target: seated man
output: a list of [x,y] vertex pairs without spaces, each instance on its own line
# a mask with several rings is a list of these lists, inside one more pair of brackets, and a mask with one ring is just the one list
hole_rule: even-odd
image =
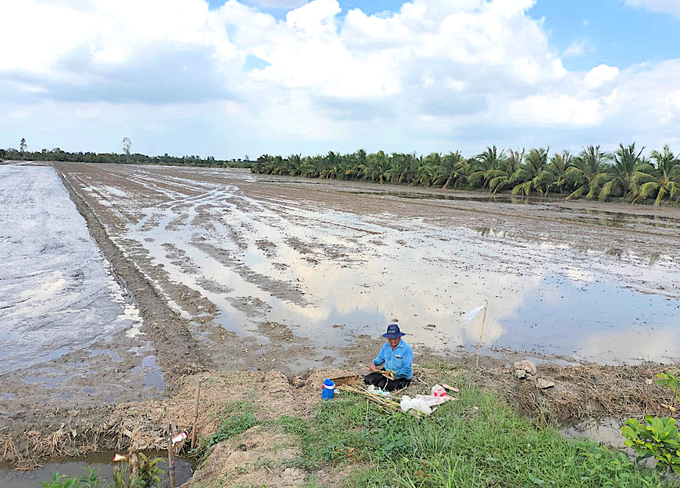
[[[390,324],[387,329],[387,333],[381,335],[389,340],[383,346],[378,355],[373,361],[370,367],[371,373],[365,376],[364,381],[366,385],[373,385],[377,387],[388,391],[392,391],[405,388],[409,385],[413,375],[412,370],[413,353],[411,347],[400,338],[406,334],[401,333],[397,324]],[[384,372],[377,370],[380,366],[384,366]],[[390,378],[389,372],[394,373],[394,377]]]

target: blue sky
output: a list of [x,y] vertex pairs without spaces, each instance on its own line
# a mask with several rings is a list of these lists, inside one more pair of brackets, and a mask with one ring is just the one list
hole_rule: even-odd
[[628,7],[620,0],[578,0],[560,1],[538,1],[528,14],[536,18],[545,18],[545,25],[548,37],[553,45],[563,53],[572,44],[584,43],[584,55],[575,57],[565,57],[565,67],[573,69],[586,69],[590,66],[606,63],[625,68],[633,64],[657,60],[671,59],[680,57],[680,26],[679,19],[665,13],[657,13],[637,8]]
[[102,0],[0,2],[0,17],[28,20],[4,26],[4,36],[18,41],[0,50],[0,132],[0,147],[16,147],[23,136],[31,149],[60,147],[67,150],[120,151],[122,137],[131,137],[134,150],[154,154],[196,154],[221,158],[279,154],[366,150],[475,153],[494,143],[501,147],[547,146],[578,151],[585,144],[600,144],[608,150],[632,141],[652,149],[667,143],[680,152],[680,2],[676,0],[413,0],[407,2],[388,0],[144,0],[128,3]]

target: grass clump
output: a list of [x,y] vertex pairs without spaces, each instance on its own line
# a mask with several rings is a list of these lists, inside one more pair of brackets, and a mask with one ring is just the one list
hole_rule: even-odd
[[678,485],[650,469],[637,466],[624,454],[588,441],[567,440],[554,428],[539,428],[529,420],[519,416],[498,396],[484,391],[464,377],[448,377],[452,372],[442,372],[442,379],[461,388],[458,400],[439,407],[431,417],[418,418],[402,413],[388,414],[377,409],[356,395],[340,392],[333,401],[320,403],[313,420],[282,418],[278,420],[287,432],[299,436],[302,447],[301,459],[296,461],[297,466],[312,471],[322,466],[355,466],[351,473],[344,481],[345,486],[358,487],[533,487],[670,487]]
[[234,402],[216,414],[222,418],[220,424],[217,430],[210,435],[200,439],[197,447],[194,453],[199,460],[204,460],[210,452],[213,446],[221,442],[239,435],[253,427],[258,425],[258,420],[252,412],[252,405],[247,402]]

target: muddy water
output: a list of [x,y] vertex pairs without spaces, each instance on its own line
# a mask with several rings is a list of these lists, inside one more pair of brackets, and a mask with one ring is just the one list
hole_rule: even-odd
[[[216,306],[214,312],[199,311],[191,300],[175,299],[168,284],[156,283],[166,292],[171,305],[187,319],[199,321],[209,318],[242,336],[256,337],[263,347],[271,341],[261,325],[270,321],[289,328],[295,336],[285,341],[309,340],[318,349],[336,352],[364,334],[375,338],[391,320],[400,320],[410,342],[441,351],[475,347],[481,331],[481,315],[468,324],[462,315],[488,300],[489,304],[483,337],[486,352],[504,349],[535,352],[609,364],[631,363],[643,360],[670,361],[680,356],[680,274],[674,258],[659,251],[648,257],[640,247],[603,240],[599,249],[579,249],[554,238],[557,232],[576,233],[584,211],[567,212],[567,221],[541,238],[541,218],[536,219],[538,239],[526,240],[510,230],[494,228],[481,213],[476,225],[456,225],[456,210],[434,208],[431,215],[415,218],[405,202],[371,205],[355,194],[360,210],[334,210],[332,197],[319,204],[300,182],[301,191],[291,198],[289,188],[299,184],[287,181],[285,191],[272,184],[263,191],[256,179],[244,174],[204,170],[188,171],[146,168],[113,182],[88,181],[87,192],[113,210],[136,215],[114,239],[148,259],[149,265],[162,268],[170,283],[186,287]],[[618,220],[621,227],[642,225],[648,217],[612,215],[587,216],[607,226],[610,219]],[[660,222],[673,234],[677,223],[673,216]],[[142,188],[143,199],[124,186],[132,182]],[[550,226],[563,210],[549,208]],[[471,201],[467,203],[480,211],[487,209],[478,205],[505,205]],[[312,360],[309,366],[329,366]]]
[[[0,487],[5,488],[37,488],[43,482],[50,481],[55,472],[71,477],[80,477],[87,473],[86,468],[92,469],[98,472],[100,479],[113,483],[113,465],[112,461],[115,452],[102,452],[81,457],[43,463],[40,468],[28,472],[14,471],[12,466],[0,464]],[[192,464],[187,460],[180,458],[175,458],[175,486],[179,486],[191,477],[193,470]],[[161,488],[169,487],[169,475],[167,471],[167,463],[165,459],[157,464],[164,472],[161,476]],[[154,452],[147,455],[155,457],[163,457],[164,453]]]
[[[566,437],[574,439],[587,439],[619,449],[626,449],[625,440],[621,432],[622,422],[609,417],[599,419],[587,419],[583,421],[569,426],[565,426],[561,429]],[[632,456],[636,453],[631,449],[627,449],[627,453]]]
[[[85,347],[117,331],[132,327],[140,322],[135,307],[124,298],[121,288],[111,276],[106,262],[89,234],[85,223],[53,169],[48,167],[13,166],[0,166],[0,253],[2,260],[0,267],[0,374],[29,367],[40,362],[56,359],[66,354]],[[38,382],[42,379],[36,376],[32,381]]]

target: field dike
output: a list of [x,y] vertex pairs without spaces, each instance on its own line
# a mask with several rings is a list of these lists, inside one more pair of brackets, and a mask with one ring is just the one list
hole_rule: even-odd
[[[234,372],[216,373],[214,366],[191,337],[186,322],[173,311],[137,267],[109,238],[103,225],[62,174],[57,172],[86,221],[92,235],[115,270],[116,278],[134,299],[144,320],[144,330],[157,352],[157,359],[168,380],[167,399],[97,406],[88,409],[36,411],[15,414],[4,424],[0,441],[0,461],[9,462],[19,469],[34,469],[44,459],[76,456],[95,451],[162,450],[166,448],[170,427],[174,433],[191,428],[194,421],[194,404],[197,387],[200,382],[199,414],[196,423],[200,441],[194,455],[201,459],[198,470],[185,486],[197,487],[238,486],[336,486],[352,472],[370,467],[374,458],[361,449],[377,449],[374,444],[358,442],[357,448],[343,440],[316,454],[309,452],[308,436],[309,424],[328,420],[351,394],[342,391],[328,406],[320,405],[322,379],[344,376],[358,372],[339,370],[309,371],[294,378],[279,372]],[[669,406],[678,406],[671,393],[657,386],[653,380],[656,374],[670,369],[654,362],[635,366],[607,366],[585,365],[564,367],[546,363],[539,365],[533,380],[517,379],[514,367],[472,367],[468,359],[457,363],[435,363],[415,367],[414,380],[405,394],[427,393],[432,385],[445,380],[454,386],[458,377],[462,394],[473,389],[493,394],[509,411],[518,412],[536,428],[535,435],[541,438],[544,427],[560,422],[602,417],[621,419],[650,415],[669,416]],[[354,398],[354,415],[367,420],[377,415],[369,404]],[[420,460],[421,466],[408,471],[415,476],[435,476],[434,467]],[[378,448],[386,456],[404,449],[398,440]],[[460,411],[460,418],[473,422],[478,408]],[[550,389],[538,389],[536,382],[539,377],[554,382]],[[480,403],[481,412],[485,409],[482,397],[478,396],[471,401]],[[407,416],[397,413],[390,421],[399,422]],[[498,404],[488,404],[490,411],[498,410]],[[437,415],[423,421],[437,423]],[[178,449],[187,455],[187,443]]]
[[[92,451],[164,450],[171,425],[174,433],[190,429],[194,421],[194,407],[197,385],[201,382],[197,424],[199,443],[195,455],[203,460],[188,486],[306,486],[312,476],[317,482],[342,477],[336,461],[309,466],[302,462],[304,444],[289,422],[318,422],[322,380],[357,373],[343,370],[311,371],[292,380],[277,372],[197,373],[177,379],[176,392],[170,399],[121,404],[107,410],[100,408],[78,411],[46,413],[40,425],[28,430],[5,433],[0,440],[0,460],[12,463],[20,469],[36,468],[42,459],[78,456]],[[443,381],[492,393],[514,411],[518,410],[536,426],[538,436],[544,427],[555,426],[556,422],[604,416],[617,419],[669,414],[668,406],[676,402],[667,392],[648,380],[665,369],[659,365],[649,364],[633,367],[559,367],[548,364],[539,365],[536,377],[552,380],[556,386],[546,390],[539,389],[534,380],[519,380],[511,368],[477,369],[441,363],[417,368],[414,380],[404,394],[426,393],[433,384]],[[352,448],[347,445],[341,462],[361,468],[359,460],[352,460]],[[178,450],[187,455],[189,445],[185,443]],[[339,401],[351,393],[338,392]],[[438,422],[435,415],[423,422]]]

